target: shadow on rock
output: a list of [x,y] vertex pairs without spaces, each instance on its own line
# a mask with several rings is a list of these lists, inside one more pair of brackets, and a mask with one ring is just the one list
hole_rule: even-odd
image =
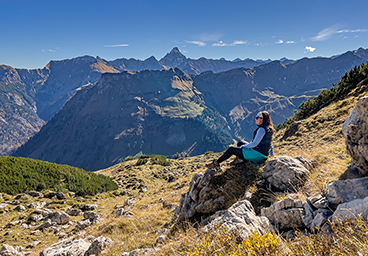
[[245,162],[232,167],[231,167],[220,173],[212,169],[208,169],[203,173],[196,173],[193,177],[189,185],[189,192],[181,194],[180,206],[177,207],[173,220],[178,223],[183,221],[198,222],[205,225],[207,217],[214,214],[219,211],[226,210],[235,203],[243,198],[245,191],[257,181],[262,175],[260,168],[264,163],[264,162],[257,163]]

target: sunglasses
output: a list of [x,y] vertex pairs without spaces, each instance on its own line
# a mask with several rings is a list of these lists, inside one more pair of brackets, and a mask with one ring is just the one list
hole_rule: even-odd
[[264,119],[262,117],[258,117],[257,115],[256,119]]

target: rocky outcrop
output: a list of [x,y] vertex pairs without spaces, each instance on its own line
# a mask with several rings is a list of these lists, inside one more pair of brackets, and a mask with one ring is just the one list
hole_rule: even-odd
[[319,194],[314,196],[309,197],[303,201],[296,199],[291,195],[280,201],[271,205],[270,207],[261,209],[261,215],[267,217],[273,225],[281,231],[292,229],[302,229],[306,228],[311,231],[324,230],[328,230],[331,222],[338,223],[347,219],[354,219],[359,218],[364,220],[368,220],[368,177],[359,179],[345,180],[346,181],[339,180],[332,183],[327,186],[327,191],[325,196]]
[[243,200],[238,202],[233,205],[227,210],[223,216],[217,218],[203,228],[203,231],[207,232],[216,228],[226,227],[226,232],[227,232],[239,235],[241,238],[245,239],[250,236],[253,232],[257,232],[261,234],[272,231],[273,230],[272,226],[269,221],[266,217],[262,217],[256,216],[254,209],[251,203],[247,200]]
[[280,230],[289,229],[293,229],[302,227],[304,225],[303,220],[303,214],[304,210],[302,201],[298,199],[296,195],[290,195],[283,200],[276,203],[267,208],[263,208],[261,211],[261,215],[267,217],[273,225]]
[[368,220],[368,197],[367,197],[363,199],[356,199],[346,203],[343,203],[339,205],[334,213],[331,218],[333,222],[338,223],[339,221],[343,221],[346,219],[353,219],[357,218],[359,219]]
[[364,176],[368,176],[368,94],[358,101],[355,107],[354,107],[346,121],[344,123],[342,129],[343,134],[345,138],[347,152],[351,157],[351,165],[359,170],[360,174]]
[[294,191],[304,184],[310,171],[311,165],[308,161],[301,157],[280,156],[273,159],[269,160],[263,168],[263,172],[264,176],[267,180],[273,190],[280,191]]
[[181,194],[180,206],[176,207],[174,218],[179,222],[185,219],[202,219],[219,211],[227,209],[232,205],[237,202],[237,199],[243,196],[248,186],[250,186],[255,179],[260,165],[249,163],[244,163],[238,167],[229,169],[222,173],[212,169],[208,169],[203,173],[195,173],[189,185],[189,192]]
[[363,199],[368,196],[368,177],[363,178],[343,180],[339,180],[332,183],[327,186],[327,192],[326,196],[328,201],[333,204],[336,205],[354,200],[355,199]]

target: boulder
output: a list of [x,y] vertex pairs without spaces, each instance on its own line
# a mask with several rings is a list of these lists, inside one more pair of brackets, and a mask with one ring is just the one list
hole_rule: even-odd
[[340,204],[335,211],[332,216],[331,219],[333,222],[338,223],[347,219],[359,219],[368,220],[368,197],[367,197],[363,199],[356,199],[349,202]]
[[87,228],[91,225],[91,221],[88,219],[84,219],[86,220],[79,221],[76,226],[75,229],[78,231],[83,230]]
[[52,226],[52,223],[50,219],[45,220],[41,225],[40,223],[39,227],[38,225],[35,230],[43,230]]
[[71,216],[78,216],[83,215],[83,214],[82,210],[75,208],[68,208],[66,213]]
[[251,203],[247,200],[243,200],[237,202],[228,209],[227,209],[225,214],[217,218],[210,223],[203,227],[203,231],[208,232],[219,227],[227,227],[227,232],[234,233],[245,239],[250,236],[253,232],[257,232],[261,234],[268,232],[273,230],[272,226],[267,218],[262,216],[258,217],[255,213],[254,209]]
[[351,112],[349,116],[342,126],[342,130],[345,140],[347,152],[351,157],[351,165],[357,168],[361,175],[366,176],[368,175],[368,94],[359,100]]
[[84,219],[86,219],[90,220],[92,224],[96,224],[102,221],[103,221],[102,215],[101,213],[93,212],[84,212],[83,217],[84,215]]
[[198,221],[198,222],[219,211],[227,209],[237,202],[237,199],[242,197],[247,189],[254,184],[256,178],[259,174],[259,169],[262,163],[245,162],[227,169],[223,173],[212,169],[208,169],[204,172],[194,174],[189,184],[189,188],[188,192],[181,195],[180,206],[175,208],[174,220],[180,222],[186,219],[190,219],[192,221]]
[[40,256],[60,256],[64,255],[73,256],[84,256],[85,252],[90,248],[91,243],[87,241],[84,239],[81,239],[77,240],[64,242],[56,246],[45,249],[40,252]]
[[296,190],[304,184],[310,171],[308,170],[309,166],[308,161],[301,157],[280,156],[273,159],[269,160],[263,168],[263,173],[268,182],[273,189],[280,191],[290,191],[294,192]]
[[96,205],[98,204],[93,204],[87,205],[89,204],[85,205],[84,205],[82,209],[84,211],[91,211],[96,210],[98,206]]
[[106,238],[102,236],[100,236],[94,240],[85,253],[84,256],[93,256],[102,254],[103,251],[111,246],[113,242],[110,238]]
[[29,194],[29,195],[33,197],[43,197],[44,195],[43,194],[39,192],[32,191],[27,193]]
[[122,256],[136,256],[147,255],[151,255],[157,252],[158,250],[159,252],[159,249],[153,248],[144,248],[140,249],[137,249],[130,252],[124,252],[123,251]]
[[61,192],[57,192],[51,191],[49,193],[44,195],[44,197],[48,198],[52,198],[52,197],[56,196],[58,200],[59,199],[62,200],[67,198],[65,194]]
[[64,212],[55,212],[50,214],[49,214],[47,218],[48,218],[52,221],[50,222],[55,222],[59,225],[63,225],[69,223],[70,219],[70,216]]
[[336,206],[340,204],[345,203],[357,199],[363,199],[368,196],[368,177],[363,178],[344,180],[338,180],[332,183],[327,186],[327,190],[326,197],[328,201],[332,206]]
[[299,228],[304,226],[303,217],[304,210],[303,206],[303,202],[301,200],[295,199],[296,195],[291,195],[283,200],[273,204],[270,207],[261,209],[261,215],[267,217],[271,223],[281,230],[288,229],[294,229]]
[[17,250],[13,247],[9,245],[5,244],[4,243],[0,250],[0,256],[23,256],[24,254],[22,252]]

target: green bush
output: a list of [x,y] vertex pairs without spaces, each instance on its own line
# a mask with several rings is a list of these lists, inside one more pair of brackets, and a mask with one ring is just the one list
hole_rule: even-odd
[[0,158],[0,192],[10,194],[12,195],[32,191],[41,191],[47,189],[64,192],[69,191],[75,192],[77,196],[94,195],[101,192],[119,189],[117,185],[111,178],[104,175],[86,171],[82,169],[73,167],[66,165],[61,165],[27,158],[4,156]]
[[129,156],[124,159],[125,163],[127,161],[135,160],[137,158],[135,157]]
[[152,161],[152,164],[158,164],[164,166],[170,166],[171,164],[171,162],[167,160],[167,157],[162,155],[151,155],[150,157]]
[[139,158],[137,162],[136,161],[136,166],[143,165],[147,163],[149,158]]

